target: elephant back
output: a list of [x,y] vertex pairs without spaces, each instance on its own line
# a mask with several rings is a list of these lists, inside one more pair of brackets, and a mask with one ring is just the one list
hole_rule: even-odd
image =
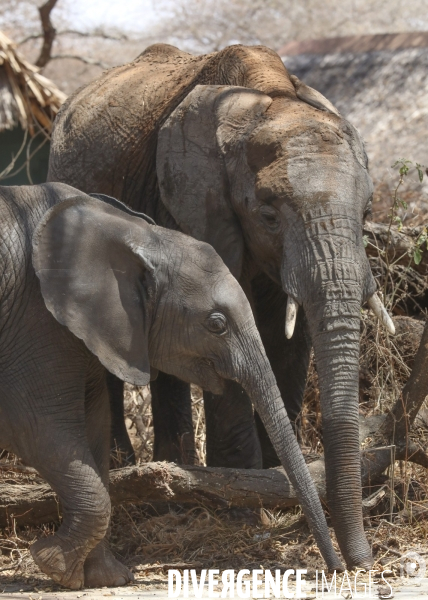
[[230,46],[221,51],[201,56],[193,56],[167,44],[155,44],[149,47],[132,62],[106,71],[99,78],[72,94],[63,106],[56,119],[52,138],[48,180],[67,183],[86,193],[98,192],[116,197],[133,209],[146,213],[161,225],[172,228],[179,228],[160,202],[156,171],[156,152],[158,131],[168,117],[196,85],[230,85],[247,87],[261,91],[273,97],[280,96],[295,97],[295,90],[287,71],[276,53],[263,46],[248,47],[240,45]]
[[285,97],[296,98],[296,92],[287,70],[284,66],[278,54],[265,46],[254,46],[232,45],[210,56],[200,76],[199,84],[216,85],[227,85],[251,88],[261,92],[273,98],[278,97]]
[[98,192],[118,198],[136,210],[141,210],[154,218],[153,207],[146,205],[153,202],[156,188],[155,159],[158,128],[192,87],[195,75],[203,66],[205,57],[194,57],[184,53],[162,52],[162,45],[158,44],[153,49],[149,48],[133,62],[107,71],[96,80],[75,92],[65,103],[57,116],[52,136],[48,180],[67,183],[87,193]]

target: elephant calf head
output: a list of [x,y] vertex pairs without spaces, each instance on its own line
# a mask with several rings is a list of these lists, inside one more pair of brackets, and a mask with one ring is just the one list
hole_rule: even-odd
[[320,548],[329,568],[342,568],[332,546],[320,502],[291,427],[246,297],[236,280],[212,248],[183,234],[151,225],[114,201],[115,206],[87,196],[81,195],[60,203],[46,213],[36,230],[33,240],[33,262],[47,307],[57,320],[83,341],[107,369],[125,381],[140,385],[148,384],[151,366],[215,392],[221,392],[223,379],[232,379],[241,384],[253,400],[304,507]]
[[241,379],[254,336],[259,340],[250,306],[239,284],[211,246],[180,233],[155,226],[114,199],[103,197],[104,201],[81,195],[62,202],[49,211],[39,225],[33,241],[35,266],[46,304],[57,320],[65,325],[97,355],[106,368],[121,379],[143,386],[150,381],[150,367],[162,370],[216,393],[221,393],[224,379]]

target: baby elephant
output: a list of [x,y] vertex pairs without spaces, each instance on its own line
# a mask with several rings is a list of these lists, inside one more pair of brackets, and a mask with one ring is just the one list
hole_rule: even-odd
[[244,293],[213,248],[175,231],[159,228],[113,199],[91,197],[61,183],[27,187],[0,187],[0,446],[13,452],[38,470],[60,497],[64,519],[57,533],[39,540],[30,547],[34,560],[44,572],[66,587],[122,585],[132,579],[131,573],[112,556],[106,541],[111,509],[108,488],[110,416],[105,368],[123,380],[140,385],[149,383],[151,369],[161,370],[218,394],[227,378],[240,383],[253,400],[300,499],[320,549],[330,569],[342,567],[332,547],[323,511],[289,422]]

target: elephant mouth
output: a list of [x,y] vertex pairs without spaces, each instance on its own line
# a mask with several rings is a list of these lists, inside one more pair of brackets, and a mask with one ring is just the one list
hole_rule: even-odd
[[192,382],[197,384],[205,391],[211,392],[216,395],[221,395],[224,391],[225,382],[223,377],[218,374],[212,361],[208,359],[204,358],[198,361],[194,373],[191,378]]
[[176,377],[185,382],[196,385],[203,389],[216,395],[223,395],[225,386],[225,378],[217,372],[213,361],[207,358],[193,357],[184,363],[182,362],[178,363],[175,361],[166,365],[164,362],[151,365],[151,370],[154,376],[156,371],[162,371]]

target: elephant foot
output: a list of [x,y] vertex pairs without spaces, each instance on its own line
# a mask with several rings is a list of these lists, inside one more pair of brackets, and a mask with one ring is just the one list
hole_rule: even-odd
[[134,577],[127,567],[116,560],[108,547],[106,542],[103,540],[89,554],[84,564],[84,577],[85,587],[116,587],[123,586],[134,580]]
[[368,553],[353,556],[347,555],[346,560],[347,567],[348,571],[361,569],[368,571],[372,569],[374,561],[371,553],[369,549]]
[[352,560],[346,561],[347,563],[347,567],[348,571],[359,570],[364,570],[369,571],[372,569],[374,561],[372,557],[370,556],[369,558],[362,560]]
[[84,572],[83,567],[85,556],[82,557],[82,551],[78,552],[70,543],[62,539],[57,535],[53,535],[39,540],[32,545],[30,549],[31,554],[35,562],[41,570],[55,581],[65,587],[75,590],[80,589],[84,583]]

